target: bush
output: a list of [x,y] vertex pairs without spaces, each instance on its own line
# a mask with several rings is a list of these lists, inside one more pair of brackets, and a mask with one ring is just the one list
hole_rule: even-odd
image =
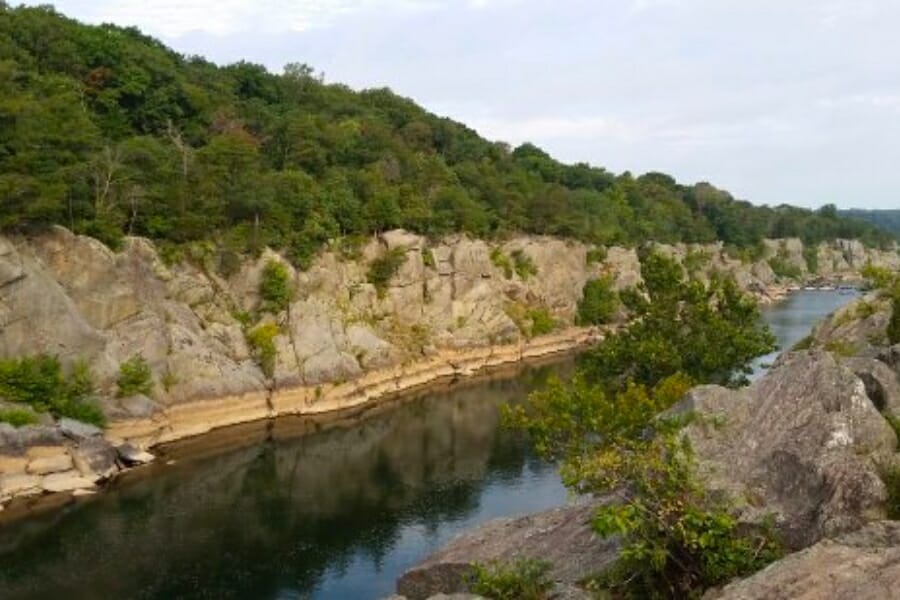
[[407,249],[402,247],[397,247],[387,252],[382,256],[373,260],[370,264],[367,276],[367,281],[375,287],[379,297],[383,297],[386,290],[392,278],[407,259]]
[[894,465],[887,467],[882,467],[880,474],[881,478],[886,488],[888,496],[887,505],[887,517],[892,520],[900,520],[900,467]]
[[15,427],[19,427],[27,425],[34,424],[38,422],[36,415],[31,411],[23,409],[13,408],[8,409],[0,409],[0,423],[7,423]]
[[278,327],[272,323],[265,323],[246,333],[246,339],[257,362],[263,372],[267,377],[273,378],[277,356],[277,350],[274,340],[278,333]]
[[151,369],[145,359],[139,354],[134,356],[120,365],[117,379],[118,397],[126,397],[140,394],[148,396],[152,395],[154,386]]
[[274,260],[269,260],[263,269],[259,285],[259,293],[262,300],[261,310],[277,314],[287,309],[294,296],[289,273],[284,264]]
[[491,250],[490,257],[492,263],[497,267],[503,270],[504,276],[508,279],[512,278],[513,272],[513,266],[508,256],[504,254],[501,248],[496,247]]
[[423,248],[421,252],[422,255],[423,265],[428,268],[436,268],[436,260],[434,254],[432,250],[428,248]]
[[818,254],[818,247],[814,245],[806,245],[803,250],[803,256],[809,273],[815,274],[819,271]]
[[582,296],[577,308],[577,322],[581,325],[597,325],[609,323],[614,315],[618,305],[618,296],[613,288],[613,281],[611,276],[606,276],[599,279],[594,279],[587,281],[583,289]]
[[536,266],[533,261],[524,251],[519,249],[512,252],[512,258],[515,272],[518,274],[521,279],[526,280],[532,275],[536,275],[538,271]]
[[801,277],[802,273],[800,268],[791,262],[783,255],[781,253],[769,259],[768,262],[774,273],[777,277],[782,278],[797,279]]
[[[48,412],[55,417],[67,417],[101,426],[105,425],[105,416],[93,401],[94,387],[93,378],[86,363],[82,361],[76,362],[70,375],[66,376],[58,359],[54,356],[38,355],[31,357],[25,357],[0,361],[0,397],[10,401],[26,404],[37,412]],[[12,415],[12,419],[22,419],[21,415]]]
[[891,302],[892,308],[892,312],[887,329],[887,337],[889,344],[893,345],[900,343],[900,292],[895,291]]
[[608,253],[607,249],[601,246],[600,247],[592,248],[587,251],[586,256],[586,264],[589,265],[602,262],[606,260]]
[[529,559],[522,559],[508,563],[494,562],[486,564],[473,563],[474,572],[469,583],[469,590],[473,593],[494,600],[543,600],[548,597],[553,583],[546,577],[551,565],[544,561]]
[[530,309],[527,314],[531,324],[529,333],[530,337],[534,337],[549,334],[556,328],[557,323],[548,310],[544,308]]

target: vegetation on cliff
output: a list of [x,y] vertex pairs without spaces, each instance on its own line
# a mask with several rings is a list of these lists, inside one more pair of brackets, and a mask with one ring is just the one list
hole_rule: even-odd
[[748,530],[739,526],[727,499],[706,492],[696,471],[692,446],[678,432],[691,415],[663,415],[696,383],[736,384],[743,380],[752,359],[775,348],[773,336],[760,321],[756,303],[740,293],[732,280],[715,278],[708,284],[687,277],[676,261],[652,252],[641,257],[642,286],[620,294],[632,317],[628,326],[610,336],[589,353],[571,382],[551,381],[545,389],[531,395],[526,405],[506,410],[506,421],[527,431],[540,454],[561,460],[564,484],[579,492],[613,497],[596,512],[593,528],[603,536],[622,535],[624,545],[616,566],[595,582],[596,586],[629,597],[683,598],[742,574],[753,572],[777,556],[780,548],[768,529]]
[[598,166],[561,164],[530,143],[514,148],[484,139],[461,124],[434,115],[385,88],[357,92],[339,84],[328,84],[306,64],[289,64],[279,76],[246,61],[219,68],[199,57],[180,55],[133,28],[82,25],[45,7],[11,7],[0,1],[0,198],[0,230],[22,231],[56,222],[115,246],[124,234],[138,234],[171,244],[212,240],[223,267],[233,263],[235,253],[255,252],[266,246],[286,251],[295,263],[303,265],[327,240],[401,227],[430,236],[461,231],[490,238],[518,231],[574,237],[600,244],[637,244],[648,239],[663,242],[709,242],[717,239],[737,248],[755,248],[763,237],[800,237],[812,243],[844,236],[881,244],[891,236],[865,223],[839,217],[832,206],[813,211],[790,207],[755,207],[705,183],[687,187],[660,173],[615,175]]
[[[105,416],[95,402],[93,376],[85,363],[78,362],[66,373],[59,360],[55,356],[37,355],[37,356],[0,360],[0,398],[11,402],[24,404],[37,412],[47,412],[57,417],[67,417],[101,426],[105,423]],[[27,424],[23,419],[21,411],[8,410],[3,421],[19,424]]]

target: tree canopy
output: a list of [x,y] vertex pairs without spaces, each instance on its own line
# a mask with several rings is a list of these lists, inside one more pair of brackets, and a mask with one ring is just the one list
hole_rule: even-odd
[[134,28],[83,25],[46,7],[11,7],[0,1],[0,230],[21,231],[59,223],[115,246],[125,234],[142,235],[169,244],[208,240],[232,252],[254,252],[266,245],[283,251],[301,265],[329,239],[401,227],[431,236],[460,231],[490,238],[518,231],[573,237],[598,244],[633,245],[650,239],[660,242],[708,242],[718,239],[737,247],[753,247],[764,237],[798,236],[814,242],[838,237],[859,238],[870,244],[885,243],[891,236],[859,221],[791,207],[755,207],[707,184],[684,186],[665,174],[619,175],[585,164],[565,165],[530,143],[516,148],[483,139],[466,126],[435,115],[386,89],[353,90],[341,84],[329,84],[307,64],[288,64],[280,75],[247,61],[220,67],[196,56],[182,56]]

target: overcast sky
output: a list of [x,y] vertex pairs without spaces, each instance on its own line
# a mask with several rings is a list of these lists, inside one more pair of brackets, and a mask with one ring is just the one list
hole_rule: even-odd
[[85,21],[136,25],[184,53],[199,54],[222,64],[246,58],[279,73],[286,62],[305,62],[324,72],[327,80],[359,88],[388,86],[435,112],[467,123],[486,137],[516,144],[530,140],[564,161],[585,161],[617,171],[664,171],[687,183],[704,179],[757,203],[790,203],[813,207],[832,202],[842,207],[900,208],[900,0],[472,0],[57,0],[59,11]]

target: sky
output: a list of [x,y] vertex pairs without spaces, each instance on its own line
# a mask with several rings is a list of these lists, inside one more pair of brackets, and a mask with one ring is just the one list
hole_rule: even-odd
[[618,172],[665,171],[684,183],[708,181],[754,203],[900,209],[900,37],[896,33],[900,12],[900,0],[474,0],[56,0],[57,10],[83,21],[135,25],[183,53],[201,55],[220,64],[249,59],[279,73],[287,62],[306,62],[325,74],[325,79],[358,88],[386,86],[432,111],[466,123],[488,138],[512,143],[533,142],[565,162],[587,162]]

